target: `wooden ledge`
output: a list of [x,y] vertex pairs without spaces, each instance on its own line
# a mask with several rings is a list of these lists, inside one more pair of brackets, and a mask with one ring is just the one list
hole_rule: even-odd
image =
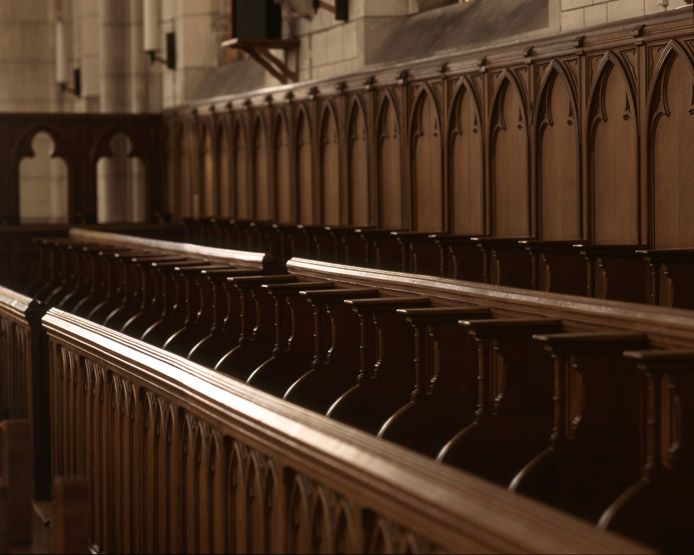
[[593,353],[615,351],[623,351],[629,349],[643,348],[648,346],[648,336],[640,333],[560,333],[558,334],[536,334],[532,338],[544,344],[545,348],[549,352],[566,354],[573,353]]
[[530,337],[543,330],[548,331],[557,331],[561,330],[563,326],[561,320],[545,319],[522,319],[502,319],[460,320],[459,324],[469,330],[472,335],[479,339],[486,338],[511,337]]
[[407,321],[414,324],[439,323],[450,323],[457,324],[461,319],[466,318],[474,319],[481,318],[491,318],[492,314],[488,308],[482,307],[430,307],[426,308],[406,308],[398,309],[397,312],[405,317]]
[[309,302],[314,305],[342,303],[345,299],[352,298],[368,298],[377,297],[381,294],[377,289],[369,288],[355,288],[351,289],[347,288],[339,289],[331,290],[303,291],[299,294],[306,297]]
[[348,305],[352,306],[353,310],[359,314],[383,312],[394,312],[399,308],[404,308],[422,306],[431,306],[431,301],[428,297],[383,297],[367,299],[348,299],[343,302]]

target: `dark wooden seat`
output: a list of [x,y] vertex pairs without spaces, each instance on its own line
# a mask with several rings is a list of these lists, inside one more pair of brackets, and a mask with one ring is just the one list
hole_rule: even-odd
[[264,284],[277,283],[289,283],[298,281],[296,277],[288,274],[245,277],[234,277],[226,278],[239,290],[240,300],[241,333],[237,345],[228,351],[215,365],[215,370],[245,381],[257,367],[272,357],[274,345],[274,301],[267,289],[262,288]]
[[397,313],[397,309],[431,306],[430,298],[420,297],[389,297],[369,299],[350,299],[343,301],[352,307],[359,318],[360,326],[360,366],[353,376],[352,385],[331,405],[326,414],[331,417],[372,433],[377,433],[388,418],[407,402],[412,386],[411,380],[414,351],[411,328],[402,316]]
[[505,319],[461,320],[461,324],[476,341],[478,358],[477,405],[473,421],[449,440],[437,456],[438,460],[464,469],[506,486],[523,466],[545,447],[551,430],[552,414],[551,396],[553,380],[551,360],[533,339],[533,334],[544,331],[558,331],[562,329],[562,321],[550,319],[520,319]]
[[546,449],[526,465],[514,479],[511,485],[512,490],[541,499],[584,518],[597,522],[609,505],[629,486],[638,480],[641,471],[639,434],[640,402],[637,376],[632,362],[622,356],[623,350],[644,348],[648,346],[647,336],[639,333],[603,333],[538,334],[537,339],[554,358],[554,415],[552,433]]
[[473,340],[457,325],[460,319],[491,318],[491,313],[487,308],[473,307],[402,308],[397,310],[414,329],[414,373],[410,381],[412,388],[408,402],[401,407],[389,417],[378,432],[379,437],[401,444],[433,457],[437,455],[447,441],[457,432],[471,422],[477,402],[477,348]]
[[302,291],[301,294],[311,306],[313,311],[314,354],[310,369],[296,379],[287,389],[283,396],[284,399],[324,414],[338,397],[353,384],[359,369],[360,353],[360,337],[359,320],[345,300],[371,298],[380,296],[377,288],[338,288],[332,290]]
[[643,303],[647,301],[647,272],[646,265],[643,259],[635,254],[639,247],[634,245],[594,245],[578,244],[574,247],[577,248],[587,263],[588,280],[588,295],[597,298]]
[[637,250],[636,254],[642,257],[647,264],[648,274],[647,286],[648,290],[648,303],[657,305],[689,309],[694,309],[694,289],[692,285],[694,281],[694,248],[673,248],[671,249],[659,249]]

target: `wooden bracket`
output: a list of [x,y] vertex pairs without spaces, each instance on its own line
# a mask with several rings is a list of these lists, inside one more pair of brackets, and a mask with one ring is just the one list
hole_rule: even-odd
[[222,46],[232,48],[240,49],[246,52],[276,78],[282,83],[285,84],[298,81],[298,63],[297,61],[295,69],[291,69],[286,62],[274,55],[270,50],[280,49],[285,51],[285,53],[298,49],[300,43],[298,39],[261,39],[235,38],[222,42]]

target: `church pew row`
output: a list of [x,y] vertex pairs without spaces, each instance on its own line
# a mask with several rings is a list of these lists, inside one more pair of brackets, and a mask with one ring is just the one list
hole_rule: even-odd
[[[548,442],[552,428],[552,399],[564,399],[562,391],[552,391],[562,376],[552,376],[551,357],[543,357],[539,342],[547,332],[570,332],[556,336],[573,347],[572,357],[591,355],[588,368],[620,368],[620,352],[629,347],[652,347],[645,334],[654,329],[649,321],[632,334],[614,333],[614,329],[633,327],[633,316],[627,315],[611,324],[602,312],[602,303],[587,306],[594,317],[588,324],[554,307],[519,318],[519,306],[525,311],[530,292],[512,310],[479,302],[478,294],[501,290],[477,285],[477,296],[456,300],[440,295],[442,281],[429,279],[426,289],[402,291],[403,284],[413,284],[413,276],[395,275],[395,284],[384,287],[379,279],[391,280],[392,274],[306,261],[291,261],[292,275],[229,276],[221,270],[222,279],[236,291],[240,341],[216,366],[221,371],[291,401],[488,478],[556,504],[596,522],[610,501],[637,479],[640,467],[633,432],[641,426],[637,416],[616,405],[593,406],[607,437],[623,438],[625,431],[610,424],[616,413],[624,416],[632,433],[630,445],[600,450],[606,439],[592,438],[578,446],[571,442],[566,460],[573,461],[572,452],[582,453],[584,477],[590,475],[592,458],[599,457],[620,478],[599,489],[602,494],[577,505],[570,489],[562,498],[548,477],[532,478],[538,471],[524,468],[544,451],[561,452],[556,443]],[[582,404],[578,391],[584,391],[589,381],[576,377],[576,369],[568,380],[573,397],[563,403],[574,411]],[[615,370],[613,383],[603,379],[592,385],[598,400],[600,390],[621,384],[634,395],[628,379]],[[579,305],[586,300],[560,296],[556,306]],[[673,336],[653,337],[654,346],[672,347]],[[664,326],[673,315],[654,309]],[[204,275],[209,271],[196,265],[186,274]],[[565,409],[554,408],[554,429],[562,428],[555,420]],[[413,345],[401,342],[412,327]],[[447,282],[460,293],[466,289],[458,282]],[[605,362],[608,350],[617,361]],[[235,311],[227,307],[226,319]],[[502,355],[503,365],[493,357]],[[575,501],[562,506],[562,499]],[[691,313],[674,311],[680,317]],[[211,304],[220,307],[221,298]],[[544,467],[559,464],[543,462]]]
[[682,308],[694,308],[694,301],[688,285],[694,277],[694,249],[648,249],[635,245],[593,245],[578,241],[550,241],[525,238],[475,237],[399,230],[299,225],[206,218],[185,220],[187,240],[195,243],[268,252],[286,260],[298,257],[383,269],[449,277],[458,279],[553,292]]
[[50,339],[53,419],[56,423],[53,449],[73,453],[69,458],[57,457],[60,473],[87,471],[92,478],[93,527],[92,542],[104,551],[271,552],[647,552],[641,546],[602,531],[530,499],[514,495],[490,483],[281,400],[241,382],[68,313],[52,308],[43,321]]

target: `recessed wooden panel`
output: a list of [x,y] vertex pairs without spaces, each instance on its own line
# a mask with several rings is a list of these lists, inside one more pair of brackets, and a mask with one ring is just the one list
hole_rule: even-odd
[[192,141],[188,131],[184,131],[179,142],[179,159],[180,163],[179,174],[177,179],[177,183],[180,193],[180,210],[182,215],[189,215],[193,214],[192,194],[191,188],[189,154],[190,145]]
[[592,162],[593,204],[593,240],[599,244],[634,244],[638,242],[638,169],[636,115],[626,80],[622,72],[609,62],[604,69],[594,93],[591,116],[593,142],[589,146]]
[[288,132],[286,126],[282,117],[278,117],[276,121],[275,136],[275,156],[274,156],[276,189],[277,195],[277,209],[279,221],[283,223],[290,223],[295,221],[294,211],[292,207],[294,206],[294,200],[291,190],[290,167],[290,149]]
[[248,154],[245,136],[242,125],[239,121],[236,127],[236,131],[234,144],[235,148],[235,153],[234,158],[235,162],[234,167],[235,177],[234,181],[236,204],[235,217],[242,219],[247,219],[252,217],[248,185]]
[[522,98],[517,86],[508,78],[501,83],[492,118],[491,160],[492,198],[492,229],[495,236],[528,236],[530,232],[530,199],[528,165],[528,144],[527,121]]
[[548,240],[566,240],[579,239],[581,235],[581,222],[580,165],[578,147],[578,126],[574,100],[565,79],[554,71],[547,81],[542,99],[538,121],[539,150],[538,155],[538,188],[540,219],[540,238]]
[[299,222],[305,224],[314,224],[313,210],[312,155],[310,129],[308,120],[304,113],[300,112],[297,124],[297,141],[296,145],[297,165],[298,195],[299,193],[298,204]]
[[379,202],[379,226],[387,228],[400,228],[402,224],[402,192],[401,169],[400,129],[396,112],[391,102],[387,99],[382,106],[377,135],[379,143],[378,158]]
[[204,132],[202,159],[203,200],[201,210],[202,216],[216,216],[218,209],[217,187],[215,171],[215,164],[212,137],[210,133]]
[[661,74],[658,91],[659,96],[654,114],[653,145],[653,189],[655,246],[661,248],[684,246],[694,246],[694,79],[691,69],[679,54],[672,54],[669,63]]
[[421,231],[438,231],[444,228],[443,213],[442,151],[441,136],[441,125],[435,102],[429,94],[424,94],[420,98],[416,108],[412,131],[413,135],[413,180],[415,229]]
[[454,115],[451,125],[451,153],[450,172],[452,217],[451,232],[458,234],[484,234],[484,174],[483,139],[480,116],[472,92],[462,88],[454,106]]
[[255,198],[255,217],[260,220],[267,220],[273,218],[274,212],[272,205],[272,196],[270,186],[268,167],[268,143],[265,128],[261,121],[257,119],[254,130],[254,143],[253,160],[254,164],[253,181],[253,191]]
[[231,151],[229,137],[225,129],[220,127],[218,134],[218,151],[219,155],[218,162],[219,190],[219,215],[223,217],[232,217],[232,190],[230,165],[232,161]]
[[355,103],[351,112],[349,132],[349,151],[348,156],[349,172],[348,176],[349,184],[350,212],[351,216],[350,225],[363,226],[370,224],[369,196],[368,147],[366,122],[364,114],[359,104]]
[[339,160],[339,142],[337,124],[332,110],[325,110],[323,117],[320,142],[321,152],[320,164],[321,168],[321,190],[322,212],[322,223],[326,225],[340,225],[340,183]]

